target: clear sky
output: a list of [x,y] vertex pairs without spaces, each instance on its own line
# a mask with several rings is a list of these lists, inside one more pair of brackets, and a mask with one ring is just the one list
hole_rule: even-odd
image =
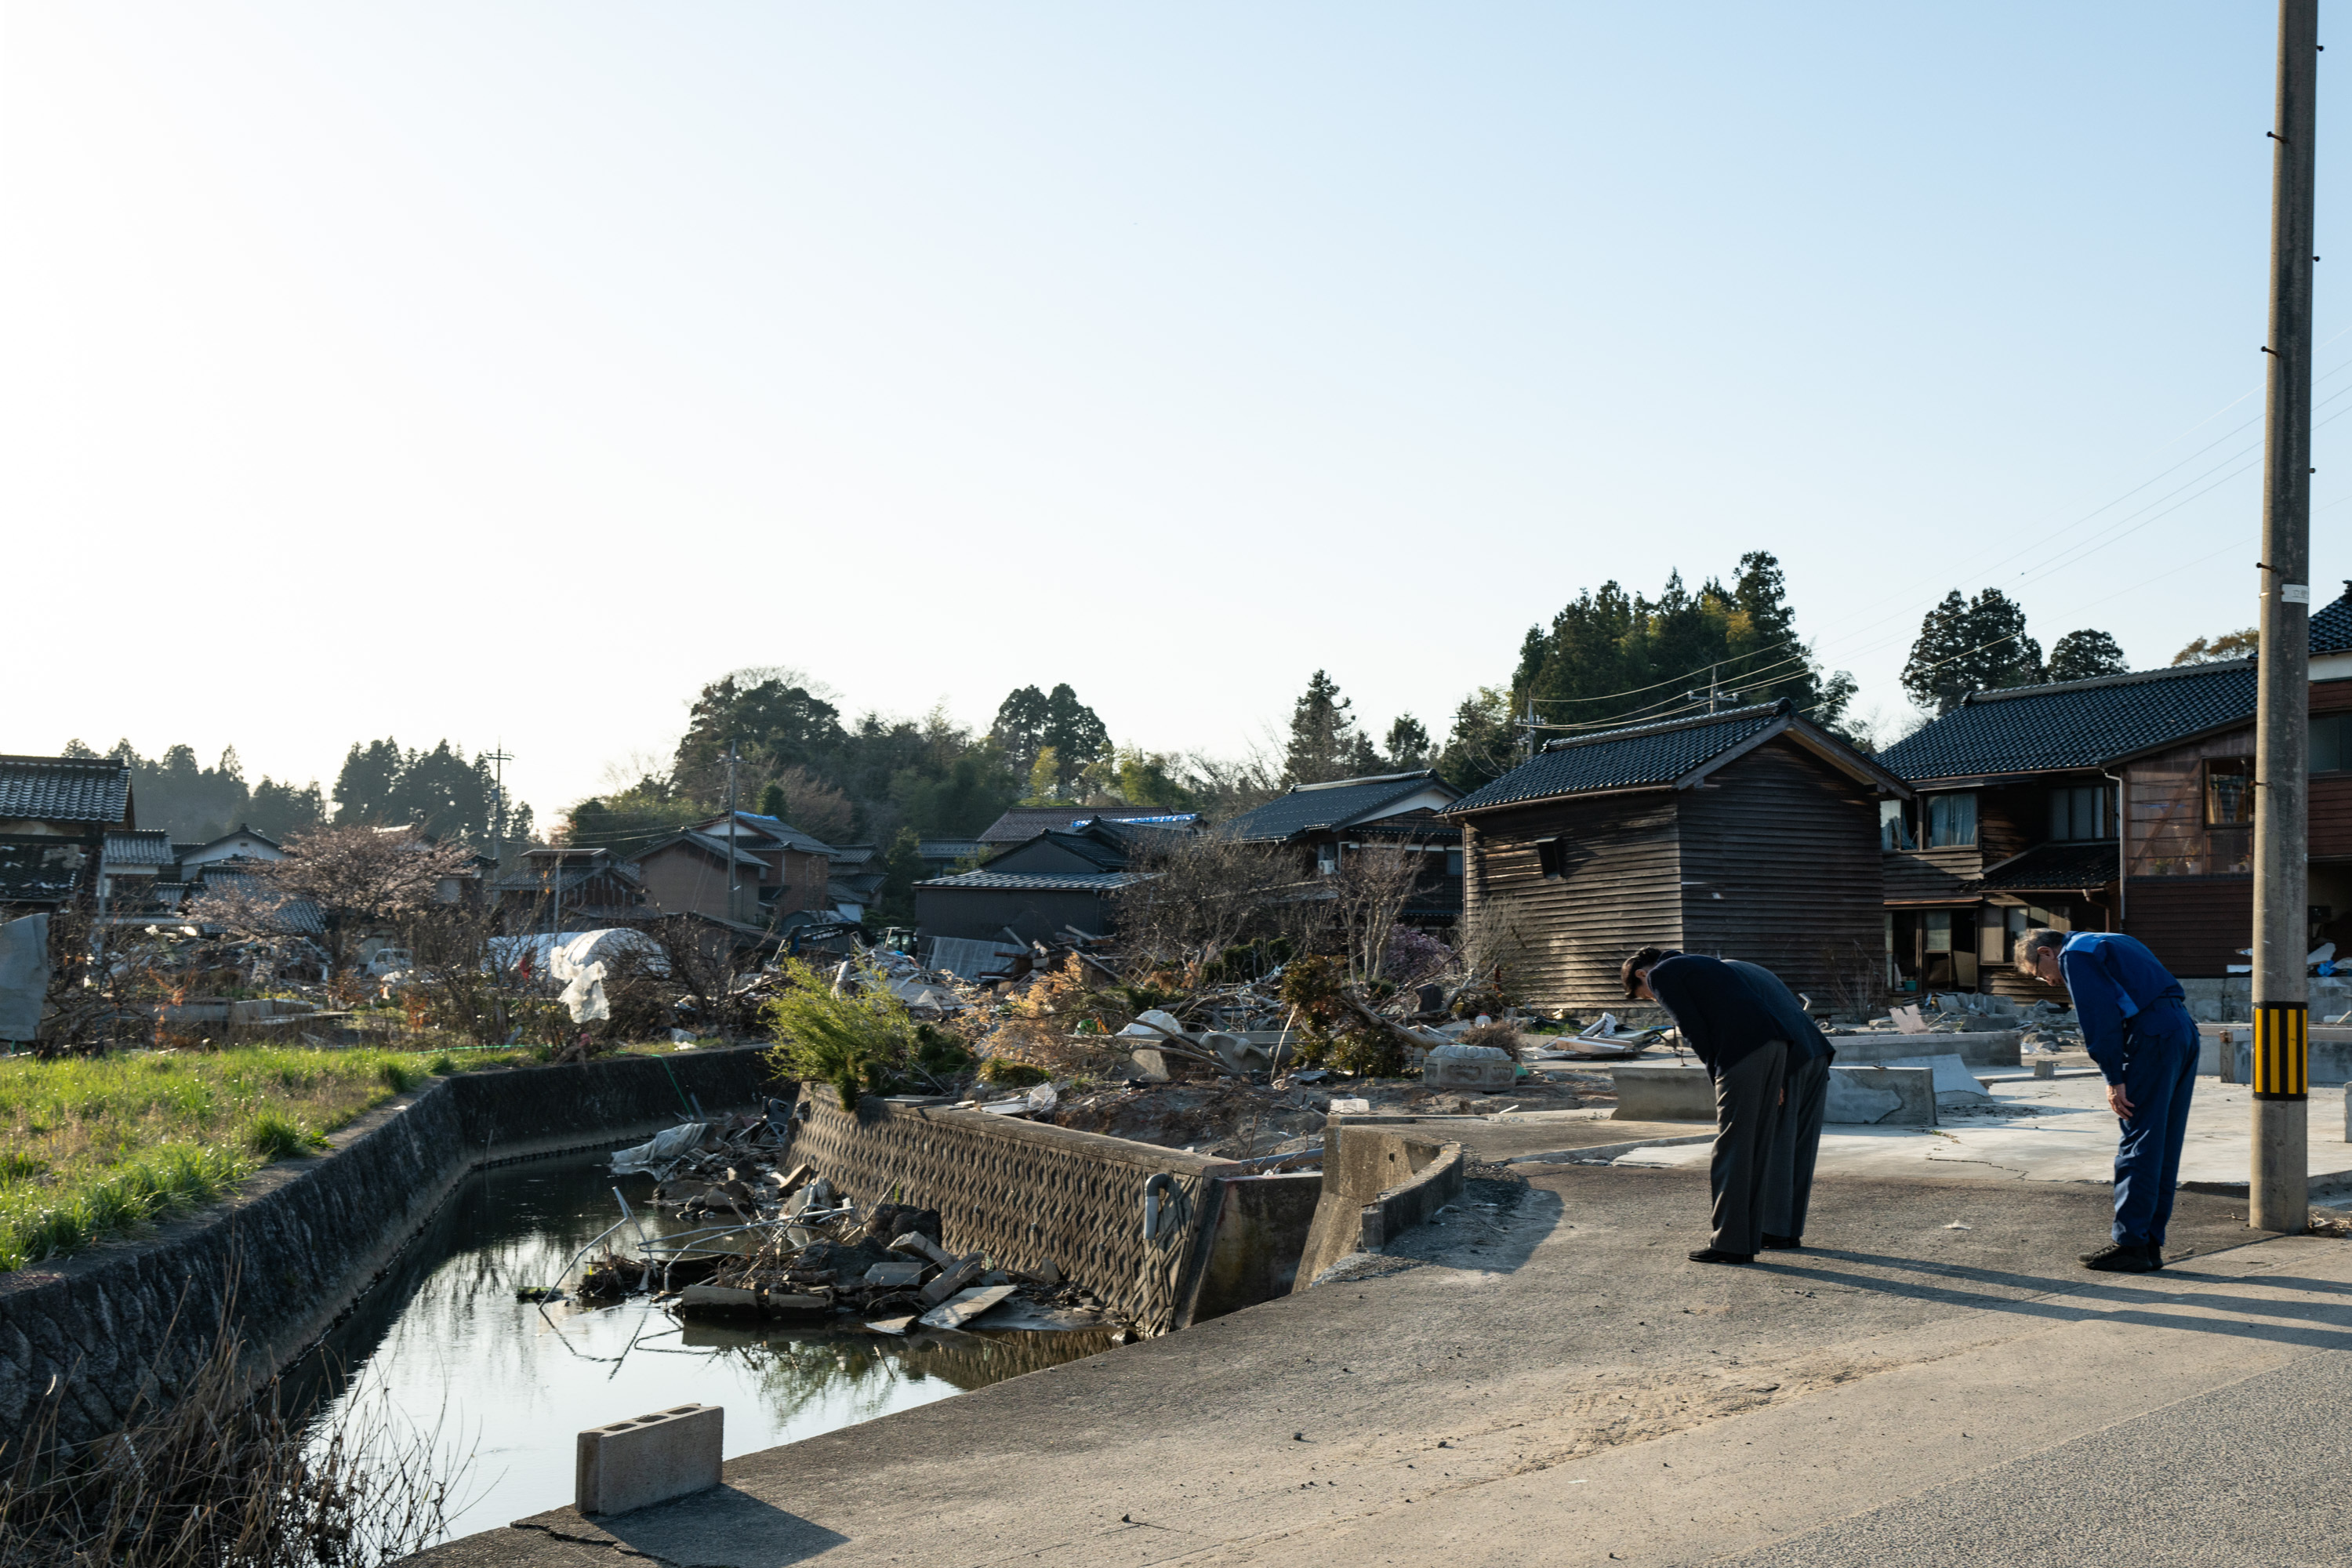
[[[1583,586],[1727,574],[1746,549],[1781,556],[1804,634],[1886,708],[1921,612],[1951,587],[2010,589],[2044,645],[2084,625],[2112,630],[2137,667],[2253,618],[2275,9],[2261,4],[1678,5],[499,4],[42,4],[0,12],[0,483],[13,655],[0,746],[237,744],[250,773],[331,780],[353,739],[508,746],[510,781],[546,816],[632,752],[667,752],[700,683],[743,664],[804,668],[856,710],[950,710],[982,726],[1013,686],[1070,680],[1123,742],[1237,752],[1326,667],[1377,730],[1406,710],[1437,731],[1468,689],[1506,679],[1525,631]],[[2352,423],[2319,431],[2316,505],[2352,500]],[[2315,514],[2316,598],[2334,596],[2352,509]],[[2351,159],[2322,146],[2318,253],[2333,252]],[[2352,325],[2322,263],[2320,338]]]

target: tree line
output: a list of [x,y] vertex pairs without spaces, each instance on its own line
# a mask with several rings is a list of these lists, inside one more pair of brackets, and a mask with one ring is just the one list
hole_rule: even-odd
[[257,784],[248,784],[237,750],[230,745],[209,768],[185,742],[171,745],[153,760],[142,756],[126,737],[102,754],[78,739],[68,742],[62,755],[85,758],[113,757],[130,764],[137,820],[142,828],[165,830],[173,842],[203,843],[246,826],[279,842],[331,820],[340,825],[415,826],[433,837],[485,844],[501,836],[510,841],[528,841],[534,826],[529,805],[509,805],[501,822],[492,763],[485,757],[467,758],[463,749],[444,739],[430,750],[404,749],[389,737],[351,745],[330,797],[315,780],[299,785],[264,775]]

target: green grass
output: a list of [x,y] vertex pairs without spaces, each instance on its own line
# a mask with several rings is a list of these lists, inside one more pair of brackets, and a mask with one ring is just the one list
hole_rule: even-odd
[[326,1050],[256,1047],[209,1052],[140,1052],[42,1063],[26,1056],[0,1058],[0,1271],[11,1270],[191,1211],[221,1197],[238,1181],[275,1159],[309,1154],[329,1134],[381,1102],[438,1072],[513,1065],[530,1060],[524,1051],[412,1054],[365,1048]]

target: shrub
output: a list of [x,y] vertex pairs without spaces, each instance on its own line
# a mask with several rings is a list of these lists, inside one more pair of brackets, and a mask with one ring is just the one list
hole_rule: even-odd
[[268,1162],[308,1153],[314,1141],[313,1135],[302,1122],[278,1110],[269,1110],[259,1113],[247,1123],[244,1135],[246,1146]]
[[770,1002],[764,1013],[778,1043],[769,1055],[783,1073],[804,1080],[825,1082],[834,1088],[845,1110],[852,1110],[862,1094],[887,1092],[918,1053],[916,1025],[904,1004],[876,972],[867,971],[839,994],[803,960],[789,957],[782,961],[788,986]]
[[393,1058],[383,1062],[378,1071],[383,1082],[395,1093],[405,1092],[417,1085],[424,1077],[411,1061]]
[[1024,1088],[1046,1081],[1048,1075],[1037,1067],[1005,1057],[989,1057],[981,1063],[978,1076],[982,1082],[995,1088]]

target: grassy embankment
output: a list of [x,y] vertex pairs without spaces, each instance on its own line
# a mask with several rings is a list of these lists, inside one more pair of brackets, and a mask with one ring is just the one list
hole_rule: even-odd
[[376,1049],[324,1050],[263,1047],[205,1052],[132,1052],[99,1058],[42,1062],[26,1056],[0,1058],[0,1271],[12,1270],[204,1205],[272,1160],[305,1153],[367,1110],[440,1072],[528,1063],[529,1051],[421,1054]]

